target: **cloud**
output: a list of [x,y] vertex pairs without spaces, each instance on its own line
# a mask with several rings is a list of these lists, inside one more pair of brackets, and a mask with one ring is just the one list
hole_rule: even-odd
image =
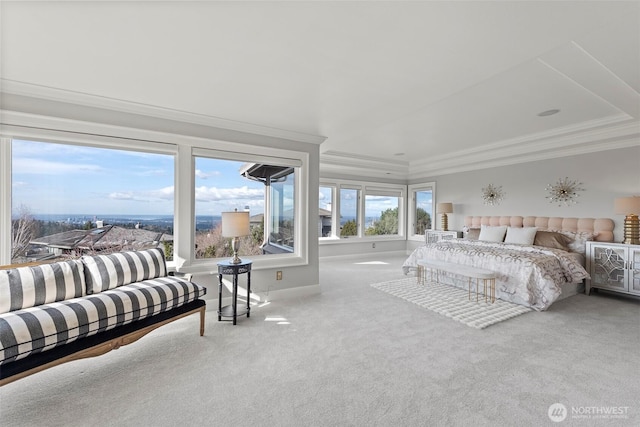
[[109,200],[110,199],[117,200],[134,200],[135,198],[134,194],[131,192],[113,192],[108,195]]
[[33,158],[18,157],[14,157],[12,161],[12,167],[15,174],[27,174],[50,175],[68,175],[80,172],[86,173],[91,172],[95,173],[102,172],[103,168],[97,165],[92,164],[57,162]]
[[164,169],[146,169],[136,173],[136,175],[144,177],[153,176],[163,176],[167,174],[167,171]]
[[207,202],[215,201],[236,200],[247,199],[251,200],[264,199],[264,190],[260,189],[252,189],[245,186],[237,188],[223,188],[200,186],[195,189],[195,200]]
[[162,201],[173,200],[174,196],[174,186],[169,186],[163,188],[146,191],[135,191],[113,192],[108,195],[108,198],[112,200],[122,200],[131,201],[148,202],[162,200]]
[[195,174],[196,177],[202,179],[208,179],[209,177],[216,176],[220,176],[221,174],[222,173],[218,171],[208,172],[203,172],[202,170],[196,169]]

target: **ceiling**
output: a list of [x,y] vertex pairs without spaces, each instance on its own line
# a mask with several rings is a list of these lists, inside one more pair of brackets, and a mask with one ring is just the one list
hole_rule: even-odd
[[[445,2],[431,1],[355,2],[301,1],[279,2],[146,1],[132,2],[4,2],[0,3],[1,34],[0,73],[3,92],[9,94],[25,87],[57,90],[114,101],[125,101],[222,123],[285,135],[315,135],[327,138],[320,146],[322,172],[394,177],[406,179],[640,144],[640,1],[559,1]],[[538,113],[559,108],[558,114],[541,117]]]

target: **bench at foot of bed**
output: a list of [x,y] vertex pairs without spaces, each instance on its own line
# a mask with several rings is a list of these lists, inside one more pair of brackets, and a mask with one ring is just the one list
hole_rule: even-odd
[[495,285],[496,273],[491,270],[465,265],[442,261],[424,260],[426,261],[418,261],[418,266],[417,279],[419,283],[426,284],[427,271],[429,271],[431,280],[435,277],[435,281],[439,283],[439,275],[444,272],[468,278],[468,284],[469,300],[471,300],[471,294],[472,280],[475,279],[475,285],[476,301],[479,301],[479,296],[480,280],[482,280],[485,302],[491,301],[491,303],[495,303]]

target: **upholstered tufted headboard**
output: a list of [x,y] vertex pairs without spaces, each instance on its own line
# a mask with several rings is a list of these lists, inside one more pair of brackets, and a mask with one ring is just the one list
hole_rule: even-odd
[[591,218],[576,218],[521,216],[465,216],[465,226],[473,228],[482,226],[482,224],[494,226],[503,225],[514,227],[537,227],[541,230],[556,230],[577,232],[582,231],[595,233],[595,240],[603,242],[612,242],[614,239],[613,231],[614,227],[614,221],[610,219],[604,218],[595,219]]

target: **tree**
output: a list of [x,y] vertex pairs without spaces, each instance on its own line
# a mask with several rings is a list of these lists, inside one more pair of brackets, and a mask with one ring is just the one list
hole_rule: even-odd
[[398,234],[398,207],[388,209],[382,212],[379,220],[374,223],[373,226],[367,228],[365,235],[387,235]]
[[428,212],[421,208],[417,208],[416,213],[416,221],[415,234],[423,235],[425,231],[431,229],[431,218]]
[[24,255],[29,245],[29,242],[34,239],[35,225],[35,221],[28,207],[22,204],[18,209],[17,215],[17,219],[12,220],[12,234],[11,257],[13,259]]
[[348,220],[343,226],[341,230],[341,237],[352,236],[357,236],[357,225],[355,220]]
[[[205,232],[198,232],[195,237],[196,249],[196,258],[220,258],[229,257],[233,254],[231,246],[231,239],[222,236],[221,230],[222,226],[219,222],[214,228]],[[262,253],[262,249],[260,245],[262,244],[264,231],[259,234],[258,232],[240,238],[240,249],[239,253],[242,255],[258,255]],[[263,230],[263,225],[258,228]]]

